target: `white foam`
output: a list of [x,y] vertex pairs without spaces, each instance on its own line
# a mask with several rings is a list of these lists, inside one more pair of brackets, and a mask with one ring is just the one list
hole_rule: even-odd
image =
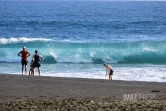
[[159,51],[151,47],[145,47],[144,50],[147,51],[152,52],[156,52]]
[[[104,65],[84,64],[63,64],[59,63],[61,64],[42,64],[41,73],[42,76],[46,76],[63,77],[82,78],[102,79],[107,79],[108,81],[108,76],[105,77],[105,67],[102,66]],[[141,65],[143,64],[137,65],[130,65],[116,64],[112,64],[114,68],[113,80],[118,80],[137,81],[147,81],[162,82],[166,82],[166,78],[165,73],[166,69],[165,65]],[[14,73],[16,74],[21,73],[21,64],[19,63],[1,63],[0,66],[1,73]],[[35,72],[35,75],[38,75],[37,69]],[[29,69],[29,64],[28,67]]]
[[50,41],[54,41],[52,39],[42,38],[33,38],[23,37],[17,38],[14,37],[10,38],[6,39],[8,38],[0,38],[0,44],[4,44],[15,43],[23,42],[23,43],[37,41],[44,41],[45,42]]

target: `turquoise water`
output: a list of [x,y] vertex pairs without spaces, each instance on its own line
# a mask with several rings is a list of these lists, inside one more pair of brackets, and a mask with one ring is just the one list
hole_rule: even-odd
[[103,67],[103,63],[107,63],[112,65],[114,69],[114,74],[113,79],[120,80],[151,81],[165,82],[166,78],[165,74],[166,70],[165,63],[166,65],[166,19],[165,21],[166,15],[165,11],[166,9],[166,2],[110,2],[106,1],[101,2],[93,1],[85,2],[81,1],[77,2],[71,1],[56,2],[51,1],[49,2],[45,1],[41,2],[23,2],[19,1],[15,2],[8,2],[4,1],[0,3],[0,69],[1,73],[7,73],[20,74],[21,72],[20,58],[16,55],[25,45],[31,54],[28,61],[30,61],[35,50],[37,49],[41,55],[45,58],[42,64],[42,74],[40,75],[47,76],[70,77],[88,78],[107,79],[109,78],[104,76],[105,72],[105,68]]

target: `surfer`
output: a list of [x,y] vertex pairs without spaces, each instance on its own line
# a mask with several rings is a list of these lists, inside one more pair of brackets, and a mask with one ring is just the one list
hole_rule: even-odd
[[105,76],[109,75],[109,80],[112,80],[113,70],[113,69],[110,65],[106,64],[103,65],[106,67],[106,75]]
[[27,73],[27,68],[28,58],[30,55],[29,51],[25,49],[27,48],[25,47],[23,47],[23,50],[18,53],[18,56],[22,57],[21,61],[22,67],[22,74],[23,76],[24,67],[25,65],[25,76]]

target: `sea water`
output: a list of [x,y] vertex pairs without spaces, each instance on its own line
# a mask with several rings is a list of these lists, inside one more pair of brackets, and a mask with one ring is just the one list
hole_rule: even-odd
[[[34,54],[36,49],[40,52],[38,53],[46,59],[42,62],[41,73],[42,76],[68,77],[79,78],[108,79],[105,75],[106,72],[103,63],[110,64],[114,69],[113,79],[116,80],[143,81],[147,81],[166,82],[166,19],[165,21],[166,15],[165,11],[166,9],[166,2],[134,2],[126,1],[128,2],[94,1],[30,1],[18,1],[13,2],[1,1],[0,4],[0,73],[13,74],[21,74],[21,58],[17,55],[19,51],[21,51],[24,45],[31,54],[29,58],[29,62]],[[36,68],[35,75],[38,75]],[[28,68],[31,64],[29,63]]]

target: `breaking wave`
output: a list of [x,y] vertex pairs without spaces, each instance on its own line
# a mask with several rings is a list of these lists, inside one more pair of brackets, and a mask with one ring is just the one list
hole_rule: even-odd
[[11,39],[0,38],[0,62],[20,62],[20,58],[16,54],[21,50],[22,50],[23,45],[24,47],[25,45],[31,54],[30,59],[34,53],[36,49],[40,52],[39,53],[46,59],[42,62],[47,64],[64,63],[89,63],[98,64],[109,63],[130,64],[144,63],[151,64],[166,64],[166,45],[165,47],[166,41],[146,41],[130,42],[110,43],[88,42],[81,42],[59,41],[55,41],[50,39],[40,38],[9,38]]

